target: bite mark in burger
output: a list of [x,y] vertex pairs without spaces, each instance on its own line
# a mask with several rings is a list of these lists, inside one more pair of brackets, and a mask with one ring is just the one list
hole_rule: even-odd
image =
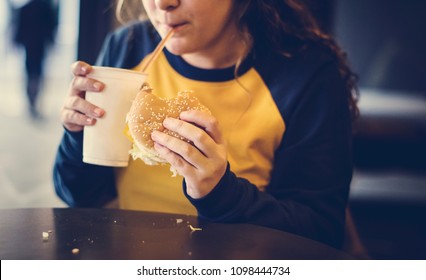
[[[179,119],[180,113],[184,111],[198,110],[210,113],[209,109],[202,104],[196,97],[190,94],[191,91],[185,91],[179,92],[175,98],[169,99],[164,99],[159,97],[152,93],[152,89],[149,85],[144,84],[134,100],[126,118],[129,133],[133,144],[132,148],[129,152],[134,160],[139,158],[149,165],[166,164],[166,160],[162,158],[154,148],[154,143],[151,138],[152,132],[156,130],[160,131],[189,143],[190,141],[174,132],[166,129],[163,125],[163,121],[168,117]],[[170,168],[174,175],[176,174],[175,169]]]

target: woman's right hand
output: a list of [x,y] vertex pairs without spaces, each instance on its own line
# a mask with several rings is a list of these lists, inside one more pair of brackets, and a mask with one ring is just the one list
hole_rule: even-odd
[[70,86],[69,92],[65,100],[61,113],[61,120],[65,128],[70,131],[75,132],[82,131],[85,125],[94,125],[97,118],[101,118],[106,112],[102,109],[86,101],[85,96],[86,91],[101,92],[105,85],[96,80],[86,77],[92,70],[91,65],[77,60],[72,66],[73,79]]

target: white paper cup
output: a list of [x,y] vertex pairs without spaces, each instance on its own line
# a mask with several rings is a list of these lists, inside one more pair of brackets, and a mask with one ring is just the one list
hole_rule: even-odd
[[105,84],[103,91],[99,92],[93,92],[87,91],[85,97],[87,101],[105,110],[104,117],[97,119],[96,125],[84,127],[83,150],[83,162],[99,165],[119,167],[124,167],[128,165],[129,157],[129,151],[131,147],[131,141],[124,135],[126,115],[130,109],[131,105],[147,76],[145,73],[117,68],[94,66],[88,77],[95,79]]

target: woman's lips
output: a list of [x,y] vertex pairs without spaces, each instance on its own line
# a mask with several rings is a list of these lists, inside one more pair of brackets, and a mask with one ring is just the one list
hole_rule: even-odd
[[174,29],[175,32],[177,32],[181,30],[187,26],[189,24],[186,22],[181,22],[183,23],[170,24],[166,24],[167,27],[170,28]]

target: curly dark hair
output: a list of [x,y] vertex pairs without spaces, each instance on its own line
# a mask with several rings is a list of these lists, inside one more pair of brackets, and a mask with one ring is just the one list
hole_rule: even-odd
[[[323,31],[303,0],[234,0],[233,13],[236,19],[240,35],[244,41],[246,46],[246,54],[252,51],[257,52],[274,51],[280,53],[285,56],[291,56],[302,50],[310,44],[314,43],[322,46],[335,55],[338,61],[339,71],[341,76],[345,82],[348,105],[354,120],[359,116],[359,110],[357,104],[359,93],[357,86],[358,79],[356,74],[352,72],[348,62],[346,53],[342,50],[332,36]],[[142,19],[146,18],[140,0],[117,0],[117,4],[116,13],[119,20],[123,22],[134,19]],[[238,73],[238,67],[244,58],[242,56],[237,63],[235,73]]]
[[356,74],[351,71],[346,55],[335,41],[333,37],[322,31],[318,23],[311,13],[308,7],[300,0],[234,0],[234,14],[236,17],[239,30],[241,36],[247,45],[251,45],[255,52],[257,51],[262,52],[270,50],[280,53],[286,56],[291,56],[304,48],[309,44],[314,43],[319,44],[330,51],[337,57],[339,66],[339,71],[345,83],[348,103],[353,119],[356,119],[359,115],[359,110],[357,104],[359,94],[357,86],[358,78]]

